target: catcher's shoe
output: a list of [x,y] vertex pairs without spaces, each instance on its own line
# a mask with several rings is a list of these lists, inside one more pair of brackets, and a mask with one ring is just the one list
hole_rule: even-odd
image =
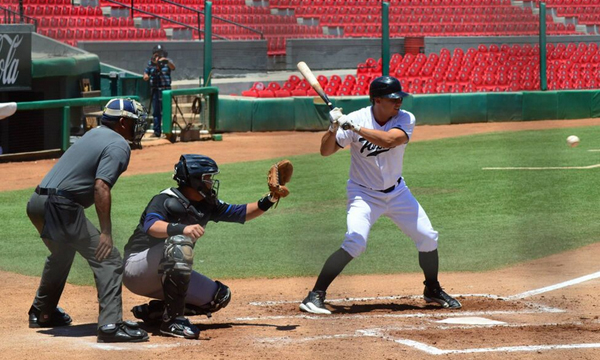
[[62,308],[58,307],[52,313],[49,320],[43,321],[40,318],[41,311],[33,306],[32,305],[28,313],[29,317],[29,328],[54,327],[67,326],[72,323],[72,319]]
[[160,327],[160,333],[164,335],[182,338],[191,339],[198,339],[200,333],[200,329],[194,325],[190,323],[188,319],[184,317],[177,317],[169,321],[163,321]]
[[135,322],[129,321],[125,321],[114,324],[107,324],[102,326],[98,329],[97,342],[100,343],[129,342],[143,342],[149,339],[147,332],[139,328],[139,325]]
[[434,302],[440,304],[442,307],[452,309],[460,309],[462,306],[460,302],[449,295],[439,286],[435,287],[429,287],[425,286],[424,291],[424,300],[428,303]]
[[162,321],[162,317],[164,310],[164,302],[160,300],[152,300],[147,304],[145,304],[134,306],[131,311],[133,313],[134,317],[143,321],[148,325],[159,325]]
[[331,314],[331,312],[325,307],[324,302],[326,294],[324,291],[309,291],[308,295],[302,302],[299,307],[301,311],[317,314]]

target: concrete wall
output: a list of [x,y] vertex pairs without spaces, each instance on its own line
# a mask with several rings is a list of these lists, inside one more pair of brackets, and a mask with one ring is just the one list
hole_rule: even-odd
[[[364,62],[366,59],[371,57],[376,59],[381,57],[381,39],[372,38],[350,39],[352,38],[340,39],[331,39],[293,39],[287,41],[286,56],[286,64],[287,70],[296,70],[296,64],[300,61],[305,61],[314,70],[341,69],[356,69],[358,63]],[[390,40],[390,52],[395,53],[399,52],[404,54],[404,38],[395,38]]]
[[[520,45],[528,43],[532,45],[539,44],[539,38],[536,36],[522,36],[510,37],[458,37],[436,38],[425,38],[425,53],[439,53],[443,47],[451,51],[457,48],[461,48],[466,51],[469,48],[476,48],[480,44],[484,44],[488,45],[493,44],[509,44],[507,45],[518,44]],[[600,41],[600,37],[596,36],[547,36],[546,43],[575,43],[584,42],[589,43],[593,42],[597,43]]]
[[[213,56],[213,77],[242,73],[267,71],[266,41],[224,41],[218,40],[212,42]],[[142,74],[151,56],[152,49],[156,44],[152,42],[128,42],[116,41],[114,42],[79,42],[78,46],[83,50],[97,54],[102,62],[133,72]],[[172,72],[173,80],[199,79],[203,73],[204,42],[194,41],[168,41],[162,43],[176,66],[176,70]]]

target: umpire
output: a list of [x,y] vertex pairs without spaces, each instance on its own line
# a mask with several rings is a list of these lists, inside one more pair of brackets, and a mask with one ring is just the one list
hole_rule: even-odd
[[[33,328],[63,326],[69,325],[72,321],[69,315],[57,306],[66,282],[76,251],[85,258],[93,271],[98,294],[99,309],[97,342],[131,342],[146,341],[149,335],[134,322],[123,322],[121,289],[122,279],[122,261],[119,251],[113,246],[111,216],[111,189],[121,174],[127,169],[131,152],[127,139],[138,146],[146,126],[146,111],[138,102],[128,99],[112,99],[106,104],[101,120],[102,125],[88,132],[65,152],[35,190],[27,205],[27,214],[51,254],[46,259],[38,290],[29,312],[29,326]],[[83,209],[95,204],[100,226],[100,232],[86,217]]]

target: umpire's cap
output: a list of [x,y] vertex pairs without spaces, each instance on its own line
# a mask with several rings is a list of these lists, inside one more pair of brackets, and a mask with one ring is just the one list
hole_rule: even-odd
[[143,105],[136,101],[128,98],[122,99],[116,99],[118,98],[109,100],[109,101],[104,108],[103,114],[101,120],[102,123],[109,126],[110,123],[114,123],[121,118],[125,118],[132,119],[134,122],[132,141],[135,145],[139,145],[147,126],[146,117],[147,119],[147,112]]
[[102,116],[102,121],[117,121],[121,118],[129,118],[135,120],[141,119],[145,120],[147,115],[146,111],[143,106],[138,102],[132,99],[127,98],[121,99],[116,98],[112,99],[105,105]]
[[401,85],[399,80],[393,77],[389,76],[382,76],[373,80],[370,85],[369,90],[369,94],[370,98],[387,98],[396,99],[405,97],[410,95],[407,93],[402,91]]

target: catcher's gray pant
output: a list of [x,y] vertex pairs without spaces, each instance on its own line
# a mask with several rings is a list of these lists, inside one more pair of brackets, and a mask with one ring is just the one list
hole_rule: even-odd
[[[123,274],[123,283],[127,289],[136,294],[156,299],[164,300],[164,296],[162,284],[162,274],[158,274],[158,267],[164,251],[164,243],[160,243],[150,248],[138,253],[125,253],[124,269]],[[212,301],[218,288],[216,282],[205,276],[193,270],[191,276],[185,303],[198,306],[202,306]]]
[[[43,312],[51,311],[57,306],[66,282],[76,252],[86,259],[94,274],[98,294],[99,308],[98,327],[108,324],[112,324],[122,321],[122,299],[121,295],[122,271],[122,260],[119,252],[115,246],[108,257],[100,263],[95,259],[95,252],[99,242],[99,230],[86,218],[87,228],[90,238],[74,242],[60,242],[47,239],[42,239],[51,253],[46,260],[38,289],[33,303],[34,307]],[[44,224],[45,203],[47,196],[33,193],[27,205],[27,215],[40,234]]]

